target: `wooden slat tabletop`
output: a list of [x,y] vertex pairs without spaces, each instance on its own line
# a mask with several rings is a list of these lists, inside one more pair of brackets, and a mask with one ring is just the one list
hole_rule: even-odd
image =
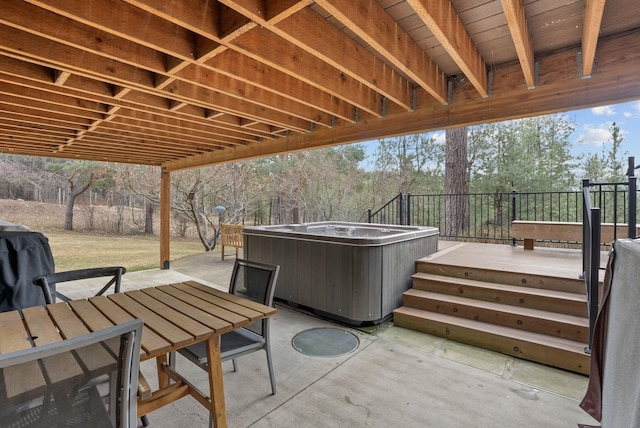
[[[149,328],[143,328],[141,351],[141,360],[149,359],[168,352],[171,350],[171,343]],[[89,298],[89,302],[94,306],[107,318],[114,324],[119,324],[136,318],[124,310],[113,301],[104,296]]]
[[[87,368],[89,376],[97,376],[98,374],[105,373],[114,368],[116,362],[114,358],[119,353],[119,349],[113,349],[111,354],[103,346],[94,346],[87,348],[81,348],[76,351],[76,355],[81,361],[82,366]],[[63,338],[66,339],[82,336],[91,332],[79,318],[74,313],[70,306],[66,305],[50,305],[47,309],[51,317],[57,326]]]
[[[4,370],[5,391],[6,397],[2,398],[10,398],[31,391],[40,391],[46,387],[46,383],[37,363],[35,361],[23,366],[24,370]],[[2,331],[2,340],[0,340],[0,354],[7,354],[13,352],[31,348],[32,346],[29,340],[29,335],[18,311],[0,313],[0,331]]]
[[262,315],[260,318],[273,316],[276,312],[275,308],[263,305],[263,304],[246,299],[232,294],[215,289],[194,281],[188,281],[183,283],[202,291],[205,291],[210,294],[225,300],[236,303],[244,307],[254,310]]
[[170,320],[164,316],[159,315],[145,307],[125,293],[114,293],[107,297],[134,317],[143,319],[145,324],[144,330],[150,329],[166,340],[175,348],[186,346],[194,341],[193,337],[176,325]]
[[[58,342],[64,339],[60,334],[57,327],[49,316],[47,309],[41,306],[35,306],[22,310],[24,320],[29,330],[33,341],[36,346]],[[83,370],[71,354],[65,353],[54,357],[47,358],[43,363],[49,379],[53,383],[55,383],[84,376]]]
[[[276,313],[275,309],[212,288],[193,281],[173,284],[54,304],[23,309],[22,314],[18,311],[0,313],[0,331],[4,332],[0,345],[0,355],[60,341],[96,331],[137,318],[144,319],[140,360],[163,356],[167,353],[198,342],[216,338],[220,335]],[[101,346],[76,352],[76,357],[66,353],[44,361],[46,376],[53,383],[85,375],[83,368],[94,374],[99,370],[106,370],[113,366],[113,355]],[[35,361],[30,369],[4,370],[5,398],[41,390],[46,387],[45,377]]]
[[231,330],[229,323],[210,313],[196,307],[189,301],[197,303],[197,299],[189,295],[188,294],[186,300],[181,300],[174,296],[176,295],[169,294],[157,288],[150,288],[146,289],[142,289],[143,292],[157,299],[165,302],[181,312],[188,315],[197,321],[215,330],[216,332],[223,333]]
[[240,327],[249,324],[257,319],[262,318],[262,314],[252,310],[244,306],[231,304],[228,300],[222,299],[208,290],[202,290],[185,283],[181,283],[165,287],[160,287],[160,289],[168,293],[187,299],[187,296],[171,289],[174,288],[192,296],[189,300],[194,305],[210,312],[214,315],[233,324],[234,327]]

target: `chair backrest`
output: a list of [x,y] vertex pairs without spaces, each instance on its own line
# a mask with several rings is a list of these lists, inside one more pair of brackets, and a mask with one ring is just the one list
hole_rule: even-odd
[[112,285],[115,293],[120,292],[121,278],[126,271],[125,267],[102,267],[100,268],[92,268],[53,273],[36,276],[33,280],[33,284],[41,287],[45,297],[46,304],[54,303],[56,297],[64,301],[72,300],[58,291],[55,286],[60,283],[79,280],[103,277],[109,277],[108,282],[95,294],[96,296],[104,294]]
[[[3,427],[33,426],[78,426],[135,427],[137,418],[137,389],[140,349],[143,321],[139,319],[101,330],[58,342],[0,355],[0,422]],[[97,379],[110,375],[108,395],[99,390]]]
[[[272,306],[274,294],[280,267],[279,265],[273,265],[241,259],[236,259],[230,283],[229,293],[237,295],[268,306]],[[265,329],[269,318],[263,320],[246,327],[248,329],[263,336],[265,335]]]

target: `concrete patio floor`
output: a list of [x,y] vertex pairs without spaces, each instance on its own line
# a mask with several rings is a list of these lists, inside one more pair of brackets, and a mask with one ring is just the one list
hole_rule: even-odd
[[[597,423],[577,406],[587,387],[587,377],[397,327],[391,321],[368,333],[343,326],[277,303],[278,313],[272,323],[272,347],[278,392],[271,396],[265,355],[261,351],[238,359],[239,371],[233,374],[231,362],[223,363],[228,424],[232,427],[420,427],[454,428],[459,427],[576,427],[578,423]],[[171,269],[127,273],[123,278],[123,289],[137,288],[192,279],[226,289],[234,262],[233,255],[221,262],[219,251],[189,257],[172,262]],[[354,352],[338,357],[317,357],[305,355],[293,348],[291,341],[297,333],[310,328],[328,326],[345,329],[356,334],[361,344]],[[151,427],[207,427],[208,416],[204,408],[191,398],[184,398],[148,415]],[[177,365],[199,388],[208,391],[205,373],[179,356]],[[148,381],[155,382],[155,363],[148,360],[141,368]]]

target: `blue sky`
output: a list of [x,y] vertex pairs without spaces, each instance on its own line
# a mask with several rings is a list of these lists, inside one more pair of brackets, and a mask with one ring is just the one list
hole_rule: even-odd
[[574,153],[586,153],[601,152],[604,144],[605,152],[610,146],[611,142],[609,128],[614,121],[621,131],[623,141],[621,145],[625,160],[629,156],[635,156],[636,164],[640,163],[640,101],[634,101],[625,103],[567,112],[569,116],[576,117],[576,130],[572,136],[572,141]]
[[[628,156],[635,156],[637,165],[640,164],[640,100],[631,102],[571,111],[563,113],[575,120],[576,128],[570,139],[572,146],[572,152],[576,155],[594,153],[602,153],[603,147],[606,152],[611,146],[610,134],[610,126],[614,121],[619,128],[623,138],[621,154],[625,160]],[[426,134],[444,144],[445,139],[445,131],[436,131]],[[376,145],[374,140],[370,142],[364,142],[370,155]]]

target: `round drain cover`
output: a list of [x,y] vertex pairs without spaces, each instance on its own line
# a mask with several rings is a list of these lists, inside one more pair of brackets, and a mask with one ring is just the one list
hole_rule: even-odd
[[304,354],[312,356],[330,357],[343,355],[352,352],[357,349],[359,342],[358,338],[353,333],[337,328],[314,328],[297,333],[292,340],[292,344],[295,349]]

